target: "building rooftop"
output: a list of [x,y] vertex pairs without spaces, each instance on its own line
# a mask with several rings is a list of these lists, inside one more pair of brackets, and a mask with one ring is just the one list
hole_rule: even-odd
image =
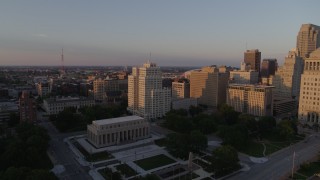
[[139,120],[143,120],[144,118],[138,116],[132,115],[134,116],[129,116],[114,118],[107,119],[97,120],[93,121],[92,124],[100,125],[104,125],[118,123],[130,121]]
[[233,86],[246,87],[263,88],[275,88],[275,86],[264,85],[256,84],[243,84],[231,83],[233,84],[229,84],[229,86]]
[[47,103],[62,102],[67,102],[78,101],[89,100],[93,100],[92,98],[82,97],[58,97],[54,98],[50,98],[43,101],[47,101]]

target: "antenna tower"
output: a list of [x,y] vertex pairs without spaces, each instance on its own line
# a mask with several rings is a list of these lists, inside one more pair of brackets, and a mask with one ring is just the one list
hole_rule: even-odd
[[62,65],[61,69],[61,73],[64,74],[65,74],[64,61],[64,56],[63,49],[62,47],[61,60],[61,67]]

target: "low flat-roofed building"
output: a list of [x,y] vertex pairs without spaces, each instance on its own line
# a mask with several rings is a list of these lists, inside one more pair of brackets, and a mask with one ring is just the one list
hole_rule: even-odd
[[94,106],[95,104],[95,103],[94,99],[85,97],[63,97],[59,98],[57,97],[55,98],[45,99],[43,104],[44,108],[48,115],[57,114],[64,110],[65,108],[72,107],[76,109],[83,108],[81,107]]
[[289,118],[293,116],[296,116],[298,110],[297,106],[297,102],[295,99],[284,97],[275,96],[274,99],[274,103],[273,101],[274,107],[274,111],[273,115],[276,117],[280,118],[284,118],[288,117]]
[[197,98],[187,98],[178,100],[172,102],[172,109],[178,110],[180,109],[184,109],[189,110],[190,106],[198,106],[198,102]]
[[92,144],[98,148],[108,146],[132,142],[150,137],[150,126],[148,120],[138,116],[128,116],[124,117],[115,118],[100,120],[92,121],[93,124],[87,125],[87,131],[88,139]]

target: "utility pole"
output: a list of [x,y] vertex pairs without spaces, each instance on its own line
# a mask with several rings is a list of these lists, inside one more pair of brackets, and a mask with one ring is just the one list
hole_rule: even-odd
[[293,180],[294,168],[295,156],[295,152],[294,150],[293,156],[292,169],[292,176],[291,176]]

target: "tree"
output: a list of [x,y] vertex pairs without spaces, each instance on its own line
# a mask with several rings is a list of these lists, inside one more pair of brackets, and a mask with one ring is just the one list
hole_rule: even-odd
[[246,145],[248,141],[248,131],[246,127],[246,126],[239,124],[238,125],[230,126],[220,126],[218,132],[219,138],[220,136],[223,140],[223,143],[229,145],[230,145],[238,149],[240,149]]
[[28,175],[26,179],[29,180],[58,180],[58,179],[53,173],[48,171],[48,170],[39,169],[35,169],[31,171]]
[[194,131],[193,131],[189,134],[180,134],[176,133],[168,134],[166,140],[166,146],[169,153],[176,157],[183,159],[188,157],[189,152],[198,152],[207,148],[207,137],[197,130],[196,130]]
[[270,133],[272,129],[276,127],[276,122],[274,118],[270,116],[263,116],[262,118],[261,116],[258,122],[258,130],[260,134],[260,135],[265,136],[269,131]]
[[207,137],[200,132],[201,131],[195,130],[191,132],[190,135],[189,139],[190,151],[195,152],[200,152],[198,151],[203,150],[207,148],[208,146],[208,141]]
[[19,124],[20,118],[16,113],[10,113],[9,116],[8,126],[10,127],[14,127],[15,126],[18,124]]
[[193,128],[193,124],[191,120],[187,117],[171,113],[170,113],[166,115],[164,125],[168,128],[178,132],[185,133],[190,132]]
[[238,112],[234,111],[233,107],[230,106],[226,104],[222,104],[219,108],[219,111],[222,115],[224,119],[226,124],[231,125],[236,123],[238,118],[239,114]]
[[171,133],[173,134],[168,134],[166,138],[166,146],[169,153],[176,157],[184,159],[185,158],[187,158],[189,152],[188,141],[188,136],[184,134],[183,134]]
[[43,168],[45,168],[52,165],[47,161],[49,161],[46,152],[48,146],[49,138],[47,134],[46,130],[41,127],[35,126],[36,125],[25,123],[27,124],[21,124],[16,128],[16,136],[11,138],[8,143],[4,143],[5,147],[0,151],[0,170],[4,170],[11,166],[18,167]]
[[201,107],[199,106],[195,106],[191,105],[189,108],[189,112],[192,117],[194,117],[194,116],[199,114],[203,111]]
[[226,175],[227,174],[239,168],[240,168],[239,160],[237,151],[231,146],[227,145],[223,145],[215,149],[212,153],[211,164],[212,168],[215,173],[216,176]]
[[240,115],[239,115],[238,119],[238,123],[245,125],[250,133],[252,133],[256,132],[258,128],[257,121],[256,121],[254,116],[247,114],[242,114]]
[[200,114],[192,118],[192,121],[195,125],[202,133],[207,134],[214,132],[216,129],[217,124],[216,126],[215,120],[213,116],[210,116],[206,114]]
[[295,133],[291,122],[289,121],[291,120],[282,120],[277,126],[277,132],[278,132],[280,137],[284,139],[291,139],[294,135]]
[[35,169],[33,170],[29,168],[25,167],[15,168],[17,167],[9,167],[0,177],[0,179],[7,180],[19,180],[23,179],[30,180],[57,180],[58,178],[52,173],[47,170],[39,169]]

